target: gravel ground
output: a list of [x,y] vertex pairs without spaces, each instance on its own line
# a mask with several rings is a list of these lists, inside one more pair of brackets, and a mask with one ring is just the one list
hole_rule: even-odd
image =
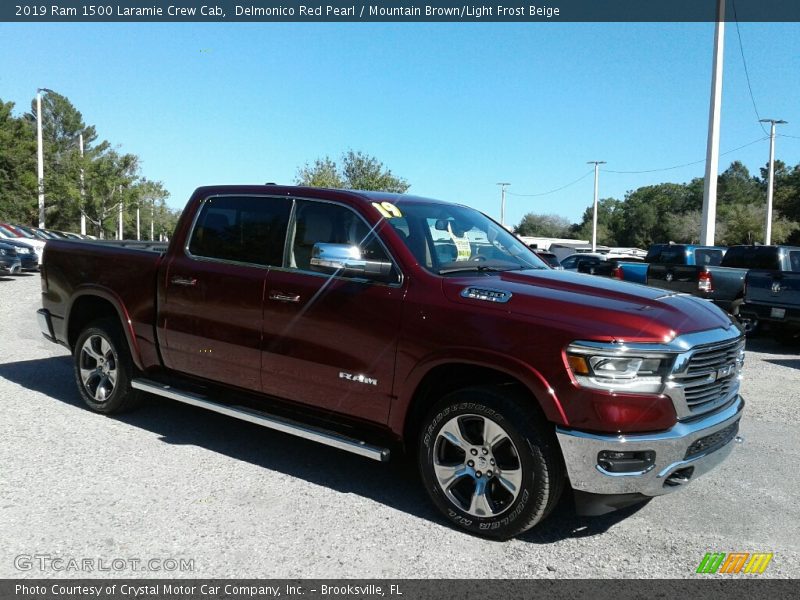
[[[775,552],[775,557],[763,577],[800,577],[800,511],[797,467],[800,462],[800,356],[764,338],[749,341],[743,394],[749,403],[740,433],[746,440],[721,467],[682,491],[605,517],[579,518],[565,503],[540,527],[516,540],[503,543],[480,540],[446,526],[429,504],[411,468],[402,462],[381,464],[181,404],[155,399],[138,412],[115,419],[93,414],[83,407],[74,385],[68,351],[41,338],[33,313],[39,304],[39,275],[0,278],[0,399],[4,407],[0,425],[0,577],[80,577],[80,571],[18,570],[18,555],[101,560],[108,566],[112,559],[193,559],[193,572],[154,572],[152,576],[222,577],[389,578],[691,577],[706,551]],[[144,576],[129,564],[123,569],[85,574],[91,576]]]

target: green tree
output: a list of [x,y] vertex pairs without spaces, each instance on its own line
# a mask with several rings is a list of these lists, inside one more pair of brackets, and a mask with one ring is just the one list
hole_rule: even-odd
[[[597,221],[597,242],[602,245],[617,245],[617,237],[622,217],[622,209],[623,203],[613,198],[607,198],[598,200]],[[584,212],[581,222],[572,226],[571,235],[580,239],[592,240],[592,236],[594,211],[593,206],[588,206]]]
[[[94,127],[86,125],[81,114],[67,98],[56,92],[48,92],[42,96],[42,134],[44,165],[45,217],[47,226],[54,229],[74,229],[80,215],[81,206],[80,185],[80,169],[85,168],[95,155],[100,154],[108,148],[107,142],[93,148],[97,135]],[[36,101],[31,102],[31,111],[23,117],[34,131],[37,121],[37,110]],[[82,134],[83,138],[85,156],[81,159],[79,138]]]
[[571,225],[568,219],[554,214],[541,214],[529,213],[524,216],[520,222],[515,228],[515,233],[522,236],[535,236],[559,238],[568,238]]
[[34,133],[24,120],[13,116],[13,103],[0,101],[0,218],[14,222],[33,223],[37,218],[38,207],[36,196],[37,179],[36,174],[36,141]]
[[410,185],[405,179],[396,176],[378,159],[358,151],[349,150],[341,156],[341,167],[328,157],[315,160],[313,164],[306,163],[303,167],[298,168],[295,179],[297,184],[315,187],[325,187],[403,193],[407,191]]

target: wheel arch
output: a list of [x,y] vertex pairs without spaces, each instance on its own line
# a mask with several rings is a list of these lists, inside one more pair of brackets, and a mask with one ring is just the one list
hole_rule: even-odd
[[569,425],[566,416],[554,390],[538,371],[516,359],[505,357],[502,361],[481,359],[473,356],[432,359],[420,365],[409,375],[398,399],[398,411],[392,410],[390,417],[390,427],[403,438],[404,444],[408,447],[416,437],[421,420],[434,402],[444,395],[461,388],[484,385],[508,386],[529,399],[531,406],[540,411],[545,420],[560,425]]
[[73,350],[80,333],[93,321],[103,318],[109,318],[115,320],[119,325],[129,349],[132,361],[137,368],[142,370],[142,363],[140,353],[135,338],[130,318],[120,298],[110,290],[93,286],[88,286],[77,291],[72,297],[67,311],[66,326],[66,334],[68,347]]

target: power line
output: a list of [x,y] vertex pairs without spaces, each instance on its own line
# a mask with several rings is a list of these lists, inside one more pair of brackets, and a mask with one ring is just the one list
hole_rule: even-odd
[[761,118],[757,107],[752,88],[750,79],[741,36],[735,0],[733,0],[732,3],[734,13],[734,17],[739,45],[740,51],[749,92],[753,107],[755,113],[760,127],[765,135],[769,135],[761,121]]
[[[659,172],[673,170],[698,164],[705,163],[705,158],[700,160],[669,167],[645,170],[633,171],[624,171],[601,169],[605,172],[619,174],[641,174]],[[768,134],[766,137],[762,137],[736,148],[732,149],[720,154],[722,156],[735,152],[749,146],[763,141],[769,138]]]
[[565,185],[555,189],[545,192],[538,193],[532,194],[525,194],[513,193],[506,190],[506,194],[519,197],[535,197],[547,195],[560,191],[569,187],[581,181],[590,175],[594,173],[594,169],[591,169],[577,179]]
[[775,134],[779,137],[783,137],[796,139],[800,139],[800,136],[791,135],[787,134]]

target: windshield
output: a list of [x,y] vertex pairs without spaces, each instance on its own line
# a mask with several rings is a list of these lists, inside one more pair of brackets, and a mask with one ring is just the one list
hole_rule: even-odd
[[445,274],[471,271],[476,272],[494,272],[527,269],[549,269],[549,267],[515,236],[481,213],[471,208],[443,203],[433,203],[403,202],[401,198],[396,205],[387,203],[373,204],[389,222],[423,267],[436,274]]

